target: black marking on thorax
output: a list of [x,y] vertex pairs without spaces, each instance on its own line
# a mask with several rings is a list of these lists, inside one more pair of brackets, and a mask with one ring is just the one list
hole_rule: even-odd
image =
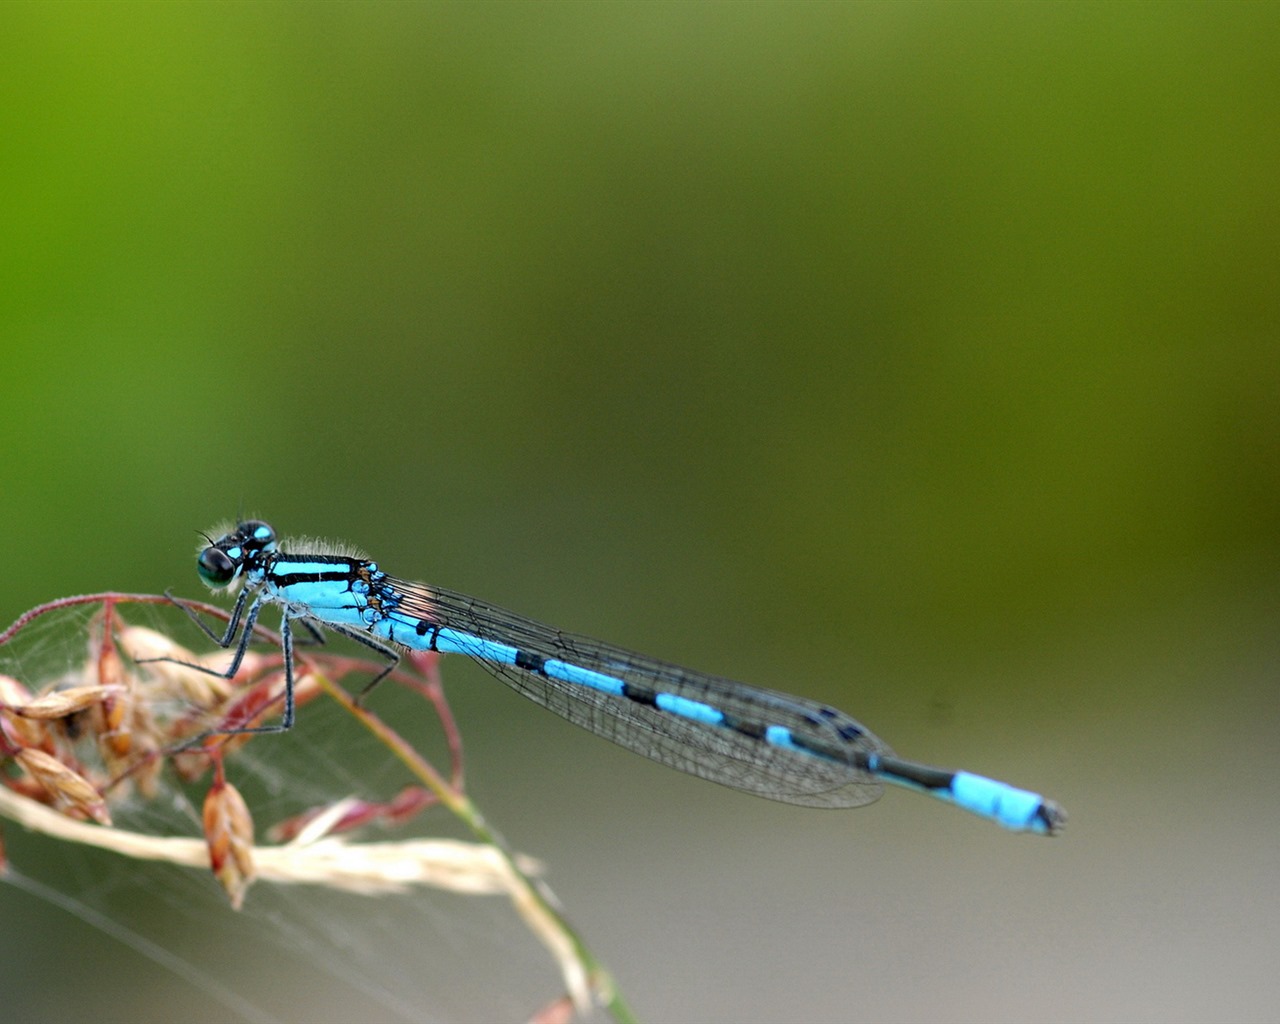
[[[353,582],[359,579],[369,582],[370,576],[367,570],[368,563],[343,556],[285,556],[278,556],[268,570],[269,579],[278,587],[285,588],[302,584],[324,582]],[[332,567],[315,571],[288,571],[290,565],[332,565]]]

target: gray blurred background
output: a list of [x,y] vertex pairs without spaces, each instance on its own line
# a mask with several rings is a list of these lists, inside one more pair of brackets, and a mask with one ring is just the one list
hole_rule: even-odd
[[[554,889],[642,1016],[651,1020],[1270,1020],[1277,1012],[1278,614],[1280,13],[1274,5],[653,4],[6,5],[0,12],[0,328],[2,620],[56,596],[112,588],[203,596],[191,563],[196,530],[245,510],[291,533],[340,537],[373,552],[384,566],[675,661],[836,703],[909,756],[990,774],[1053,796],[1072,813],[1062,840],[1020,838],[909,793],[852,814],[804,811],[752,799],[663,770],[565,725],[465,664],[444,667],[467,744],[470,793],[512,844],[546,860]],[[229,1019],[183,979],[39,898],[0,886],[0,984],[11,1019]],[[375,1007],[351,980],[262,961],[240,970],[181,917],[163,939],[270,1013],[297,1020],[485,1018],[466,998]],[[393,956],[437,960],[457,928],[507,950],[520,926],[463,904],[401,923]],[[9,859],[28,876],[59,856],[9,824]],[[555,995],[551,971],[497,1002],[513,1020]],[[209,936],[232,914],[208,895]],[[86,879],[50,872],[64,892],[83,895]]]

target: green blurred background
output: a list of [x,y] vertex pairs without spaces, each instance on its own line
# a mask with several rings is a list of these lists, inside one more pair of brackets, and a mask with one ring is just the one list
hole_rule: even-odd
[[[901,792],[852,816],[779,807],[677,776],[575,731],[464,666],[446,668],[469,749],[471,792],[512,843],[549,861],[552,885],[642,1015],[653,1020],[955,1019],[1274,1019],[1280,883],[1276,569],[1280,567],[1280,202],[1280,9],[1273,5],[609,4],[7,5],[0,11],[0,291],[3,619],[54,596],[111,588],[196,594],[195,531],[243,511],[266,516],[283,532],[344,537],[394,569],[673,660],[837,703],[908,755],[985,772],[1052,794],[1073,813],[1063,840],[1024,840]],[[175,1019],[182,985],[83,923],[10,888],[0,889],[0,986],[16,1020]],[[297,993],[296,1020],[342,1020],[355,1011],[338,985]],[[438,922],[424,921],[413,946],[430,958]]]

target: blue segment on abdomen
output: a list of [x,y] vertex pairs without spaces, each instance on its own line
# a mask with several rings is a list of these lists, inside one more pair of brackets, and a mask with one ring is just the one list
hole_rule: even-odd
[[705,724],[714,725],[722,725],[726,719],[724,713],[710,705],[673,694],[662,692],[656,695],[654,702],[659,709]]
[[[419,635],[415,631],[406,637],[411,627],[401,620],[395,636],[387,637],[408,646],[423,649],[433,649],[443,653],[459,653],[498,664],[515,665],[520,651],[516,646],[483,639],[469,633],[447,627],[431,628]],[[541,662],[540,672],[549,677],[584,686],[617,696],[623,696],[623,681],[615,677],[556,659],[547,659]]]
[[955,773],[950,792],[951,799],[959,806],[978,814],[991,818],[1006,828],[1018,830],[1046,831],[1038,813],[1043,804],[1043,798],[1037,794],[1015,788],[1006,784],[964,771]]
[[804,752],[800,746],[795,743],[794,738],[790,729],[780,725],[771,725],[765,728],[764,737],[767,743],[777,747]]
[[429,630],[423,640],[433,638],[430,647],[443,653],[460,653],[476,658],[502,664],[514,664],[517,650],[514,646],[484,639],[465,632],[442,626],[439,630]]
[[568,682],[579,684],[603,692],[617,696],[624,696],[624,684],[622,680],[612,676],[555,659],[548,659],[543,663],[542,670],[545,675]]

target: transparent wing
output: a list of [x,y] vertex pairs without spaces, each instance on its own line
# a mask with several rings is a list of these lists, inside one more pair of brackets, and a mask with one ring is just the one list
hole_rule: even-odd
[[[868,754],[891,754],[882,742],[852,718],[824,704],[701,673],[576,634],[561,631],[462,594],[397,579],[388,580],[403,597],[393,617],[411,627],[421,620],[477,637],[476,650],[468,652],[492,674],[528,698],[580,726],[637,753],[690,774],[771,799],[808,806],[853,807],[873,802],[883,793],[880,779],[860,767]],[[705,724],[646,704],[485,657],[481,641],[507,644],[537,658],[554,659],[614,677],[631,687],[671,694],[704,703],[732,717],[744,729]],[[763,730],[771,725],[785,728],[809,750],[788,749],[763,740]]]

